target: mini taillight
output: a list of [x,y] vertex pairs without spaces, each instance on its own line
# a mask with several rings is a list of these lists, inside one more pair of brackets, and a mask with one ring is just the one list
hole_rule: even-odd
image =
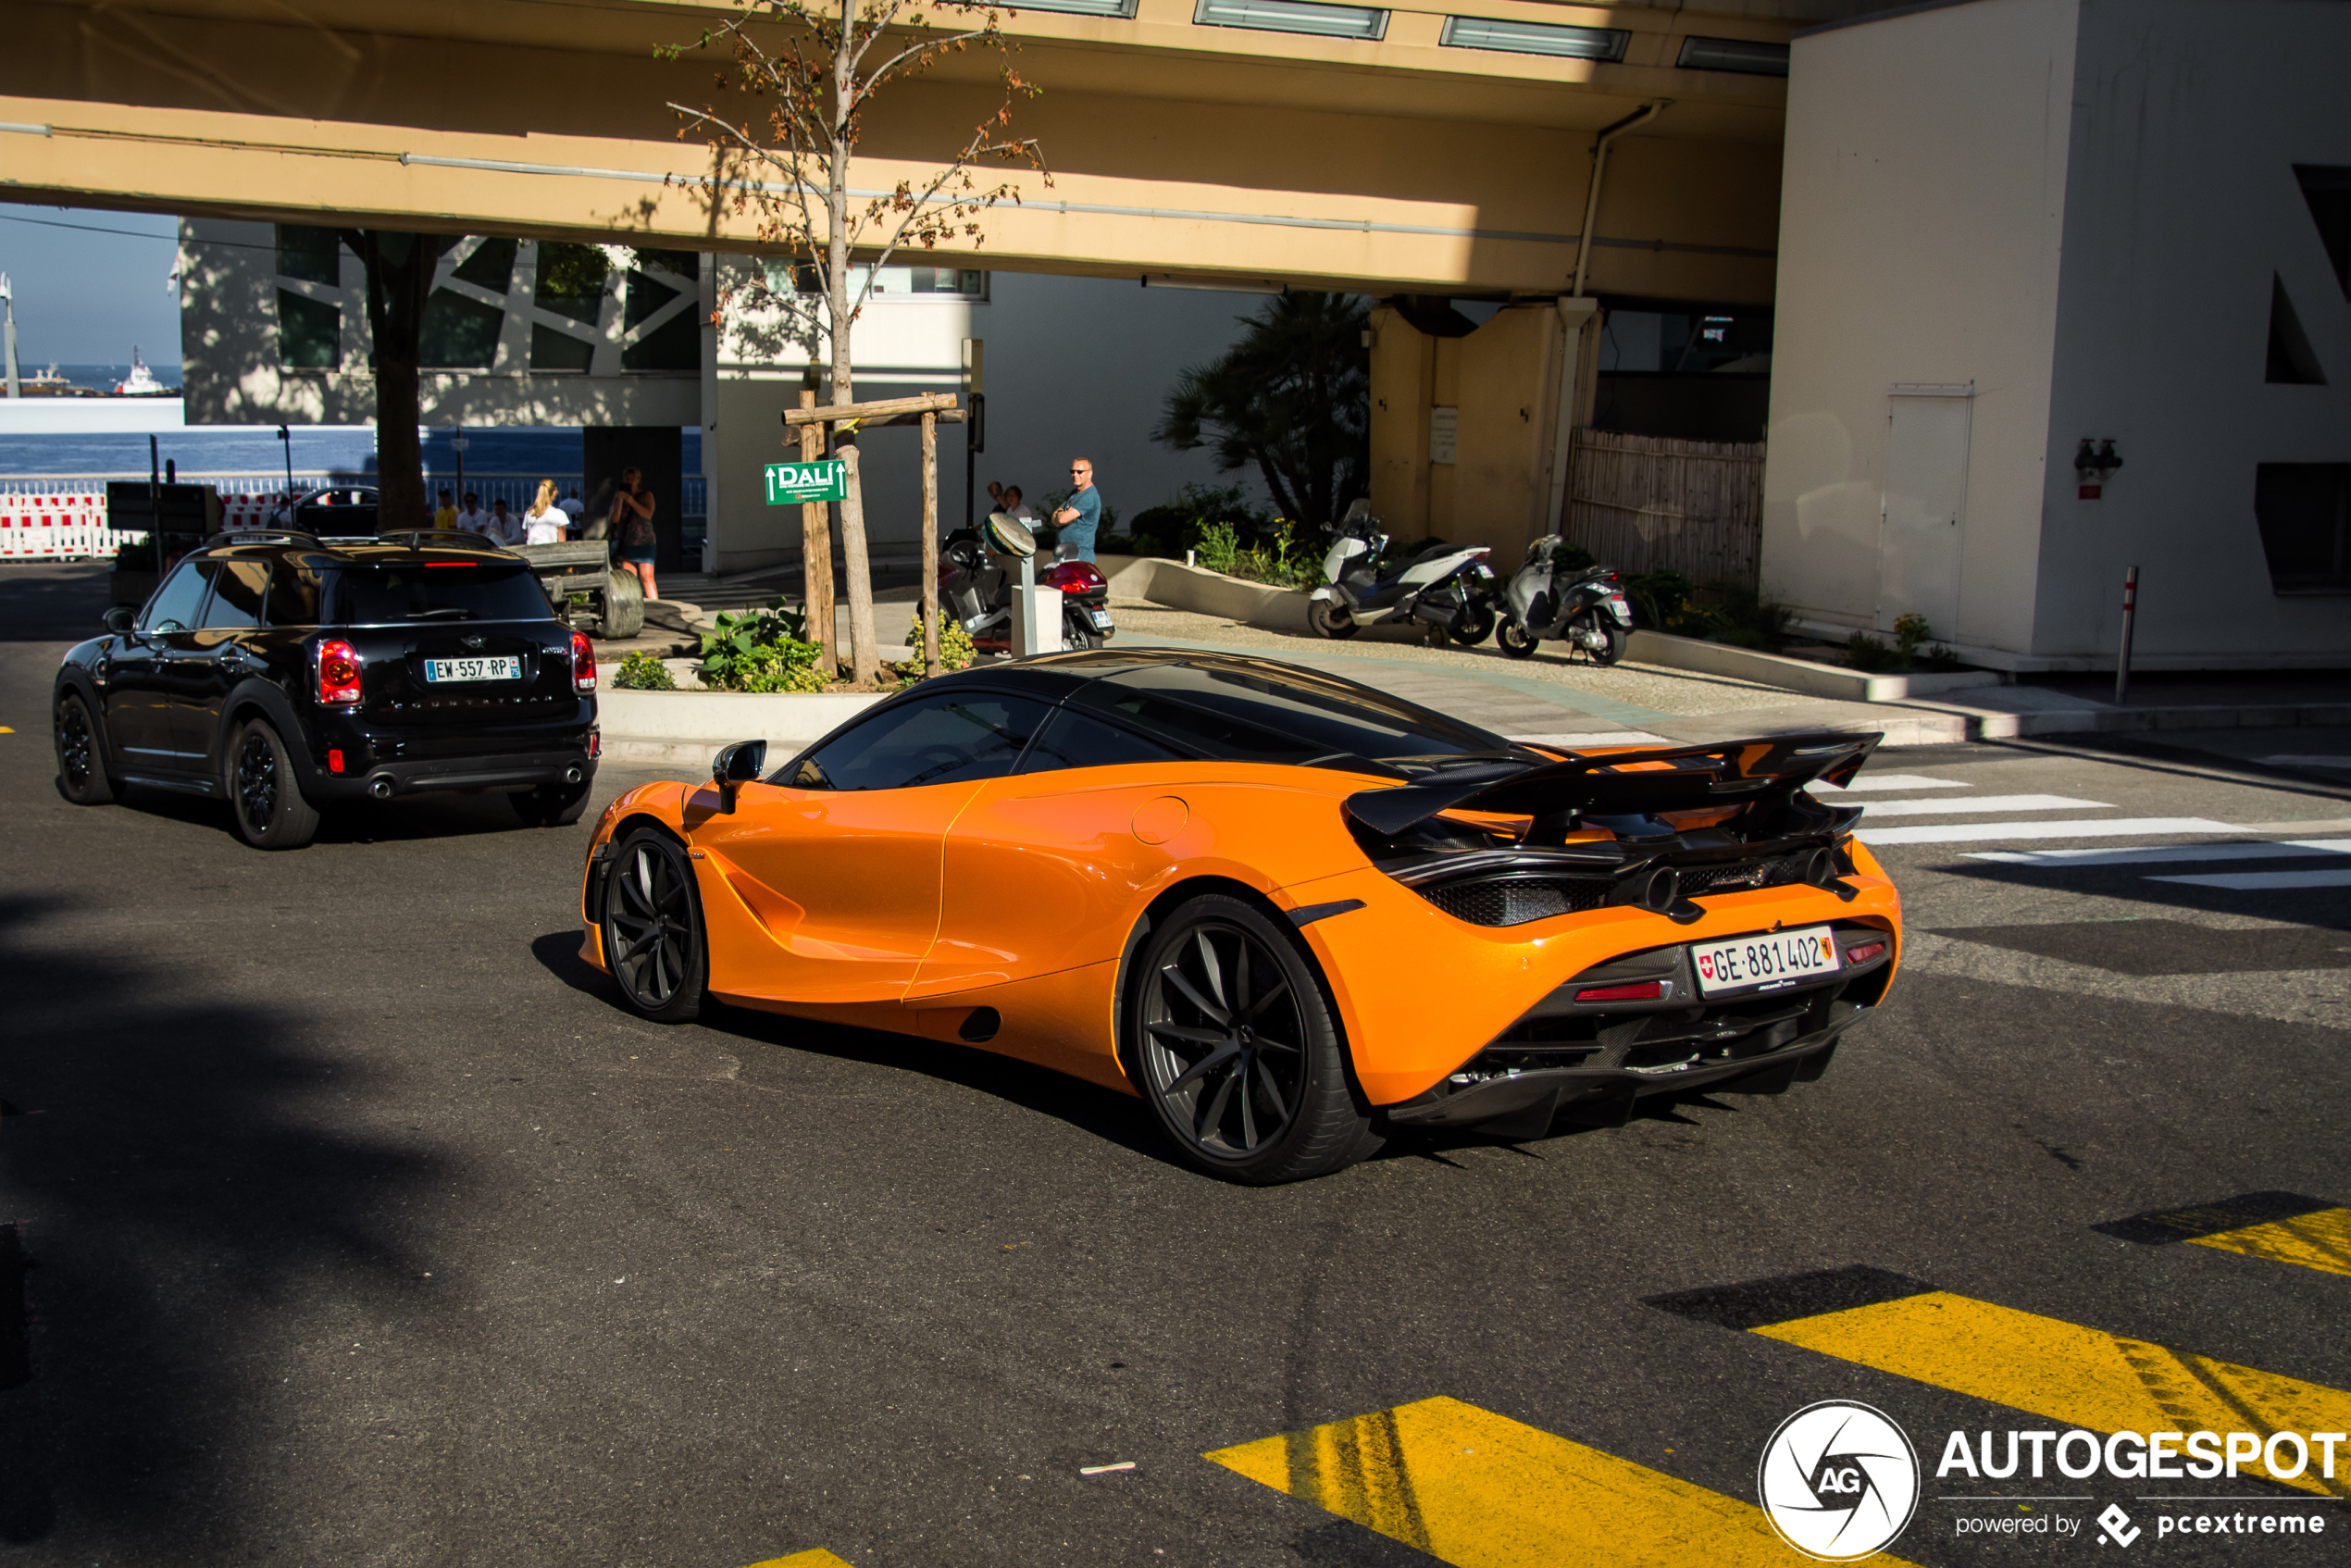
[[1580,1003],[1595,1002],[1661,1000],[1663,995],[1664,981],[1650,981],[1639,983],[1584,989],[1576,992],[1575,1001]]
[[1885,952],[1887,944],[1882,940],[1860,944],[1846,951],[1847,962],[1853,964],[1864,963],[1878,957]]
[[362,662],[355,647],[346,641],[333,640],[319,643],[316,654],[317,693],[318,703],[329,705],[355,704],[361,701]]
[[344,753],[340,748],[329,750],[327,755],[330,773],[340,775],[345,771]]
[[575,630],[571,638],[571,658],[575,690],[580,693],[593,693],[597,687],[597,672],[592,642],[585,632]]

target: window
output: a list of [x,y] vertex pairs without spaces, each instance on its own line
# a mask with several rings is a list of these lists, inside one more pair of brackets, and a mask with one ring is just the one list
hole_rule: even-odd
[[1267,667],[1261,673],[1180,666],[1154,666],[1104,678],[1080,690],[1071,704],[1115,715],[1130,725],[1183,751],[1225,760],[1289,765],[1347,755],[1379,760],[1509,750],[1509,742],[1493,734],[1344,680]]
[[2255,512],[2275,592],[2351,592],[2351,464],[2266,464],[2258,466]]
[[340,285],[340,241],[336,230],[328,228],[281,225],[276,226],[277,271],[280,276],[330,285]]
[[917,267],[909,268],[911,292],[917,294],[952,295],[969,298],[986,298],[986,275],[977,269]]
[[2282,279],[2273,275],[2273,290],[2270,321],[2265,381],[2273,384],[2325,385],[2327,379],[2286,292]]
[[203,611],[203,626],[207,629],[248,629],[261,624],[261,611],[270,573],[267,561],[208,559],[198,564],[200,572],[215,590]]
[[1386,10],[1320,3],[1310,0],[1199,0],[1194,18],[1194,24],[1238,28],[1371,41],[1382,39],[1389,14]]
[[492,365],[504,317],[504,308],[463,296],[446,289],[437,289],[429,296],[419,328],[418,362],[423,368],[488,368]]
[[438,565],[377,567],[345,566],[330,574],[326,581],[326,625],[392,625],[417,621],[514,621],[548,619],[551,612],[548,600],[528,568]]
[[1786,77],[1789,73],[1790,47],[1785,44],[1694,36],[1686,38],[1676,64],[1682,68]]
[[272,571],[266,599],[266,621],[272,627],[300,627],[318,624],[319,575],[314,566],[282,558]]
[[975,691],[944,693],[889,707],[801,761],[787,778],[780,775],[770,781],[798,788],[845,790],[889,790],[993,778],[1012,772],[1025,747],[1051,710],[1033,699]]
[[1039,11],[1125,19],[1131,19],[1136,13],[1138,0],[1022,0],[1020,10]]
[[591,326],[598,325],[610,271],[605,253],[597,247],[566,243],[540,242],[533,302],[540,307]]
[[1478,18],[1449,17],[1439,38],[1443,46],[1540,55],[1612,62],[1623,60],[1630,38],[1629,31]]
[[595,346],[594,342],[541,323],[534,323],[531,331],[529,359],[532,371],[586,372],[591,368]]
[[1055,714],[1023,759],[1019,770],[1023,774],[1068,769],[1187,760],[1182,753],[1096,718],[1064,709]]
[[2351,168],[2296,165],[2295,172],[2338,280],[2347,298],[2351,296]]
[[507,293],[519,244],[515,239],[491,237],[482,240],[467,258],[454,270],[453,277],[500,294]]
[[202,563],[193,561],[182,563],[149,603],[138,622],[140,630],[155,635],[191,630],[198,624],[200,608],[208,584],[200,570]]
[[277,293],[279,318],[279,349],[281,364],[288,368],[331,369],[340,365],[340,307],[281,289]]
[[[642,267],[627,274],[622,330],[631,331],[695,284],[700,262],[694,253],[639,250],[638,259],[666,269],[658,276]],[[622,366],[626,370],[697,370],[700,367],[700,317],[690,299],[687,306],[622,350]]]

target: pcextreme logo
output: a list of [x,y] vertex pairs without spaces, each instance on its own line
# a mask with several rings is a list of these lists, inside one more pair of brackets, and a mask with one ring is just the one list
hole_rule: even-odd
[[1891,1544],[1909,1523],[1920,1498],[1921,1463],[1909,1437],[1896,1423],[1873,1407],[1850,1401],[1826,1400],[1805,1407],[1784,1421],[1766,1443],[1758,1471],[1758,1493],[1770,1524],[1786,1543],[1804,1555],[1824,1562],[1849,1562],[1872,1556]]

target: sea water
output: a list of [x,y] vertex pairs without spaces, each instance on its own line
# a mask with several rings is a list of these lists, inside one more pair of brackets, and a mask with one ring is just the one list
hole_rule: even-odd
[[[281,444],[275,425],[187,427],[156,435],[155,461],[172,461],[182,474],[282,474],[289,459],[296,475],[325,473],[360,482],[371,481],[378,470],[374,426],[293,426]],[[145,475],[150,467],[149,437],[134,433],[0,435],[0,475],[31,474],[68,476]],[[583,437],[579,426],[468,429],[464,466],[469,473],[564,478],[582,473]],[[425,468],[431,482],[453,482],[458,467],[452,429],[438,428],[424,431]],[[689,476],[701,472],[701,429],[688,426],[682,429],[682,468]]]

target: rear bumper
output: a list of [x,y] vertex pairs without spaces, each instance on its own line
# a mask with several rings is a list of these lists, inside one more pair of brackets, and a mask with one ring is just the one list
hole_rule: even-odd
[[370,724],[354,713],[336,711],[317,715],[311,727],[305,793],[321,802],[479,789],[506,789],[584,783],[593,778],[601,748],[593,698],[584,698],[563,716],[534,722],[432,727]]
[[321,799],[390,798],[402,795],[480,789],[503,789],[583,785],[592,780],[598,760],[580,749],[443,759],[383,761],[369,765],[365,772],[320,773]]

